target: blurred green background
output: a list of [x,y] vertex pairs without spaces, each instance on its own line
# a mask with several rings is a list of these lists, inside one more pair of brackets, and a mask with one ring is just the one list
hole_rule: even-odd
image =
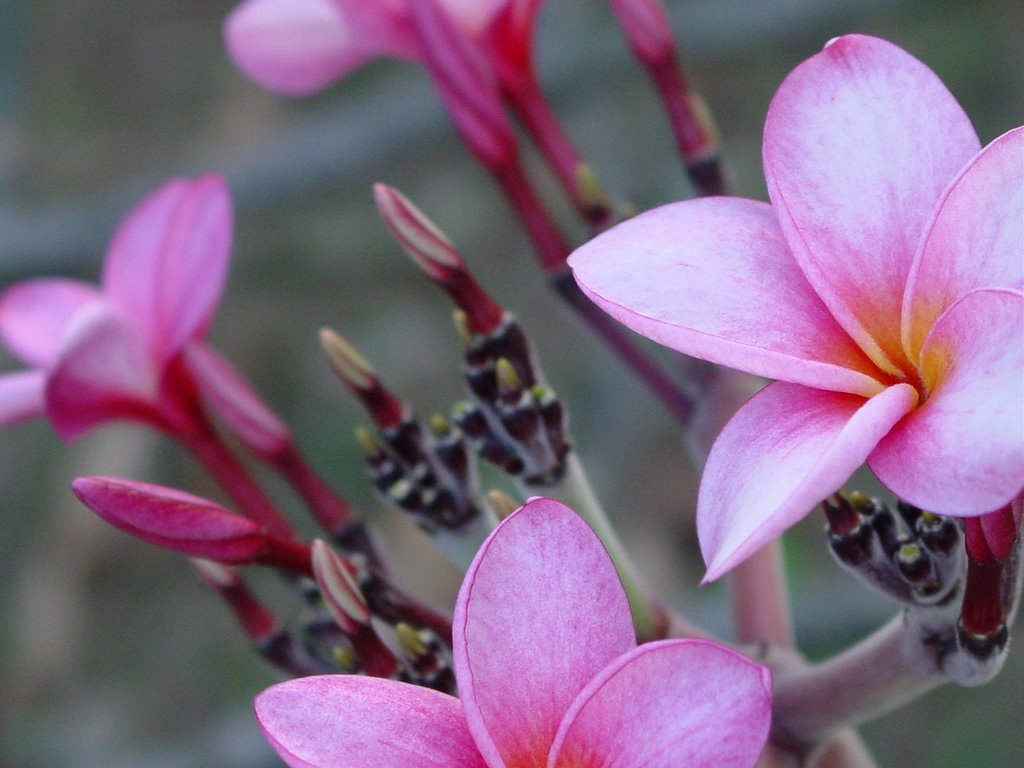
[[[227,174],[238,209],[231,281],[211,336],[285,416],[312,460],[334,484],[383,529],[401,575],[416,593],[448,606],[460,579],[410,524],[382,510],[369,491],[351,432],[366,420],[330,375],[315,341],[318,327],[335,326],[373,360],[390,387],[414,401],[420,413],[446,412],[459,396],[458,355],[446,301],[389,241],[368,193],[377,179],[401,188],[448,232],[486,288],[518,314],[536,342],[550,380],[569,402],[580,453],[631,549],[658,590],[719,632],[729,633],[724,586],[695,589],[701,570],[691,518],[695,484],[672,422],[551,295],[508,211],[485,175],[462,154],[422,72],[410,64],[379,62],[316,98],[288,102],[263,93],[233,70],[221,48],[220,25],[233,4],[225,0],[0,0],[0,285],[36,274],[69,274],[94,281],[108,234],[136,200],[169,176],[219,170]],[[129,426],[98,429],[74,446],[61,445],[44,423],[31,423],[0,434],[0,767],[252,767],[277,765],[250,716],[251,696],[276,678],[247,648],[231,619],[192,576],[183,559],[107,528],[73,500],[66,486],[78,474],[110,474],[160,482],[221,499],[188,457],[161,439]],[[835,35],[855,31],[888,37],[936,70],[971,115],[983,142],[1020,123],[1024,98],[1020,3],[889,0],[693,0],[668,3],[689,73],[717,116],[735,192],[764,198],[759,152],[762,122],[769,99],[785,73]],[[605,2],[549,0],[538,33],[538,63],[564,123],[611,192],[644,208],[690,195],[656,99],[626,51]],[[978,690],[943,689],[864,728],[865,737],[883,766],[1016,766],[1023,752],[1024,649],[1018,647],[998,680]],[[815,657],[837,650],[869,632],[894,612],[892,606],[864,591],[829,561],[816,514],[785,538],[801,646]],[[269,484],[286,509],[302,514],[284,488]],[[546,195],[561,206],[550,178],[539,177]],[[503,479],[487,472],[487,483],[503,487]]]

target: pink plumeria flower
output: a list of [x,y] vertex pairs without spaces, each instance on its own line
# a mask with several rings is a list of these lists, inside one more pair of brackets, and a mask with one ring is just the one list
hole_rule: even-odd
[[74,439],[99,422],[122,418],[138,419],[171,432],[183,428],[194,400],[193,386],[179,379],[183,374],[176,362],[185,346],[203,339],[224,287],[231,244],[231,204],[223,179],[212,174],[192,180],[178,179],[168,182],[141,202],[123,221],[112,240],[105,259],[101,286],[60,278],[35,279],[13,285],[0,296],[0,336],[8,349],[33,369],[0,377],[0,426],[45,414],[63,439]]
[[461,699],[399,682],[356,676],[316,676],[289,681],[268,689],[255,700],[256,715],[269,740],[286,763],[294,768],[477,768],[574,767],[588,765],[657,768],[737,768],[754,766],[766,741],[770,720],[770,672],[740,655],[713,642],[669,639],[636,647],[628,602],[611,560],[592,531],[568,507],[549,499],[533,499],[498,526],[474,559],[459,594],[453,626],[454,662]]
[[763,157],[771,204],[725,197],[675,203],[643,214],[581,247],[570,260],[580,286],[600,307],[639,333],[687,354],[777,380],[749,401],[724,428],[709,457],[698,499],[698,531],[712,580],[791,526],[844,483],[865,460],[890,491],[912,504],[943,514],[972,517],[1002,508],[1022,492],[1024,475],[1024,128],[1003,134],[983,150],[964,112],[932,71],[898,47],[876,38],[854,35],[836,39],[788,75],[771,103],[764,132]]
[[[280,94],[294,96],[312,94],[345,77],[363,64],[380,57],[416,60],[422,59],[422,50],[406,0],[247,0],[236,7],[226,21],[224,34],[229,53],[241,70],[259,85]],[[507,7],[536,6],[537,2],[518,0],[436,0],[471,37],[482,38],[500,18],[505,18]],[[519,25],[508,23],[509,28],[520,29]]]

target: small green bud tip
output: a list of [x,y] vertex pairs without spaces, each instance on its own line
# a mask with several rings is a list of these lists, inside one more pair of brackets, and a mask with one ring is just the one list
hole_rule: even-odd
[[368,458],[374,458],[380,455],[383,450],[381,444],[376,437],[370,430],[363,426],[358,426],[354,431],[354,435],[358,446],[361,452]]
[[904,562],[914,562],[922,556],[921,548],[916,544],[907,543],[901,546],[897,553],[897,557]]
[[500,520],[504,520],[517,510],[519,505],[511,496],[497,489],[487,492],[486,496],[489,503],[496,516]]
[[429,427],[432,433],[438,437],[445,437],[451,434],[453,428],[449,421],[439,414],[433,414],[429,420]]
[[861,492],[857,491],[853,491],[849,493],[847,497],[852,506],[859,511],[862,511],[868,507],[871,503],[870,498]]
[[413,659],[421,657],[427,654],[429,650],[419,633],[410,625],[404,622],[399,622],[395,627],[399,643],[406,656]]
[[499,358],[496,364],[496,374],[499,391],[503,394],[512,394],[522,389],[522,380],[512,364],[507,358]]
[[472,345],[474,337],[469,325],[467,314],[462,309],[457,309],[452,312],[452,317],[460,347],[464,350],[469,349]]
[[331,649],[331,654],[335,661],[342,669],[354,671],[358,669],[358,658],[352,649],[342,646],[333,646]]
[[593,211],[607,211],[611,206],[610,199],[600,183],[592,167],[582,160],[576,167],[576,179],[581,201],[586,208]]

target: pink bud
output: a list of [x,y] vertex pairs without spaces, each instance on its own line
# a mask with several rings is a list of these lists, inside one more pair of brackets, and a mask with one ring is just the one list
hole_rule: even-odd
[[74,480],[71,485],[73,491],[84,504],[113,526],[153,544],[191,556],[205,558],[228,564],[261,564],[273,566],[304,575],[311,575],[310,548],[303,543],[275,536],[260,524],[234,513],[211,501],[177,490],[154,484],[108,477],[85,477]]
[[70,487],[82,502],[110,524],[141,539],[192,556],[203,557],[226,563],[246,563],[258,559],[268,548],[265,532],[261,526],[210,501],[170,488],[141,482],[105,477],[87,477],[75,479]]
[[396,189],[379,183],[374,186],[374,197],[383,220],[397,241],[429,278],[445,290],[466,316],[469,326],[474,332],[484,335],[491,333],[504,320],[505,314],[501,306],[488,295],[468,271],[464,262],[448,238],[422,211]]
[[340,628],[349,635],[356,635],[362,627],[368,625],[371,619],[371,614],[364,597],[352,573],[350,566],[343,559],[321,540],[315,540],[312,549],[312,562],[313,572],[326,606]]

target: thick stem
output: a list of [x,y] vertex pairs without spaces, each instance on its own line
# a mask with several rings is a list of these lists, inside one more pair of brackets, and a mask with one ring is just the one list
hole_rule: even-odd
[[535,192],[532,185],[518,162],[513,162],[494,174],[497,181],[513,209],[520,219],[546,272],[550,273],[563,271],[571,248],[557,228]]
[[776,741],[799,751],[801,745],[808,750],[843,727],[857,724],[903,705],[947,681],[941,667],[938,649],[929,643],[932,634],[925,625],[914,617],[914,612],[904,612],[856,646],[822,663],[776,676],[774,698],[775,725],[773,734]]
[[785,578],[783,557],[780,541],[776,540],[762,548],[737,568],[733,575],[731,584],[733,599],[734,619],[737,638],[740,643],[767,643],[791,648],[795,642]]

